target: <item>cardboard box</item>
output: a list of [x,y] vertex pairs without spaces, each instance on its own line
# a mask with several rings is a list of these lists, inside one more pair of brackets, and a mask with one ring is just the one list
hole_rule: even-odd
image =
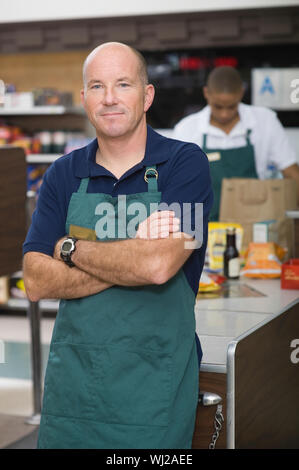
[[281,279],[281,288],[284,289],[298,289],[299,292],[299,260],[298,258],[296,259],[291,259],[287,262],[282,264]]
[[276,242],[284,248],[288,249],[288,257],[292,256],[293,246],[293,221],[285,216],[286,210],[294,210],[297,206],[297,185],[295,180],[289,179],[274,179],[264,180],[245,178],[237,178],[227,179],[222,180],[222,186],[220,210],[220,222],[233,222],[241,224],[244,230],[243,243],[243,249],[246,249],[251,241],[253,241],[253,225],[257,222],[262,222],[266,220],[275,220],[276,222],[271,225],[271,230],[277,234]]

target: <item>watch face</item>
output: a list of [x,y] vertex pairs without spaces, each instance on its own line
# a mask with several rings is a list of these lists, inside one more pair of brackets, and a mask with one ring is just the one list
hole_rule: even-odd
[[68,251],[72,248],[73,245],[72,242],[68,241],[64,241],[63,246],[63,248],[62,246],[63,250]]

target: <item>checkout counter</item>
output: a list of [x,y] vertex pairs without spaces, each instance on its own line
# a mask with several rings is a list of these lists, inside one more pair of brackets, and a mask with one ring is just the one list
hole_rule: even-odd
[[[230,281],[220,295],[212,294],[203,294],[197,299],[195,309],[197,333],[201,342],[203,354],[200,376],[200,390],[218,394],[222,399],[222,410],[224,421],[214,448],[299,448],[299,290],[281,290],[280,279],[260,280],[241,278],[237,281]],[[208,448],[215,430],[213,425],[216,407],[199,405],[193,442],[193,448]]]
[[[239,281],[229,281],[220,294],[204,294],[197,298],[195,309],[196,329],[202,345],[203,355],[200,376],[200,390],[217,394],[222,400],[223,425],[218,430],[214,444],[216,448],[299,448],[299,290],[280,290],[280,280],[251,280],[243,278]],[[21,247],[25,234],[26,168],[24,151],[16,148],[1,148],[0,159],[2,166],[0,192],[2,222],[0,232],[0,276],[18,270],[21,257]],[[40,328],[40,315],[37,303],[30,303],[28,313],[31,329],[32,364],[34,400],[34,415],[31,422],[38,425],[41,406],[41,391]],[[214,434],[215,406],[203,406],[199,404],[193,441],[193,448],[208,448]]]

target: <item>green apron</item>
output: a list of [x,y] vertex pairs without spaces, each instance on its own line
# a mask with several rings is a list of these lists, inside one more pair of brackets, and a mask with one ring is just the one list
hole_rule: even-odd
[[214,203],[211,211],[209,220],[218,222],[219,216],[221,193],[221,184],[223,178],[258,178],[255,165],[255,159],[254,148],[249,139],[251,130],[247,130],[246,141],[246,145],[242,147],[226,149],[207,148],[206,143],[207,137],[204,133],[202,150],[206,153],[210,163],[210,171],[214,196]]
[[[165,284],[136,287],[114,286],[100,293],[75,300],[61,300],[53,332],[45,380],[44,396],[38,444],[38,448],[191,448],[198,397],[198,363],[195,338],[194,294],[181,268],[178,273]],[[148,192],[126,195],[126,208],[116,204],[118,198],[105,194],[87,193],[88,178],[82,179],[78,192],[72,194],[67,215],[66,232],[70,233],[70,227],[74,226],[93,231],[98,220],[95,209],[99,203],[108,202],[114,205],[116,216],[116,239],[119,233],[118,220],[130,203],[141,202],[147,206],[147,216],[154,210],[150,203],[159,204],[161,196],[153,172],[147,167]],[[133,217],[125,214],[127,222]]]

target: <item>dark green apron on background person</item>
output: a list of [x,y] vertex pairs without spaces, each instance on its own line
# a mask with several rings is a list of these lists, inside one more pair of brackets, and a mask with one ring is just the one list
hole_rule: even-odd
[[[178,273],[165,284],[136,287],[114,286],[100,293],[75,300],[61,300],[52,338],[46,374],[43,404],[38,443],[38,448],[137,448],[191,448],[198,397],[198,363],[195,338],[195,319],[194,312],[195,296],[181,268]],[[77,229],[92,233],[99,219],[96,208],[99,203],[110,203],[115,209],[115,239],[119,234],[119,218],[124,217],[127,224],[134,216],[126,214],[126,209],[134,202],[143,203],[147,209],[147,216],[156,209],[150,208],[151,203],[159,204],[161,197],[154,174],[156,167],[148,167],[146,171],[148,178],[148,192],[126,195],[126,207],[117,204],[119,199],[106,194],[87,193],[88,178],[82,178],[78,192],[72,194],[67,215],[66,232],[75,235]]]
[[218,221],[219,217],[221,194],[221,184],[223,178],[258,178],[256,170],[254,148],[250,141],[250,134],[251,130],[247,130],[246,141],[246,146],[227,149],[207,148],[206,144],[207,140],[207,134],[203,134],[203,144],[202,149],[206,154],[209,160],[210,166],[210,171],[214,196],[214,203],[210,215],[209,220],[214,221]]

